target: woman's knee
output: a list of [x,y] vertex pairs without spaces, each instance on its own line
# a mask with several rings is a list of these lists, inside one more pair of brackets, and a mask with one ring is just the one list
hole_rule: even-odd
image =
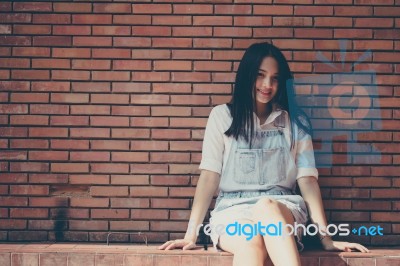
[[256,214],[264,213],[281,212],[284,206],[281,206],[284,204],[282,204],[276,200],[268,198],[261,198],[263,199],[259,199],[255,205],[254,204],[253,210],[255,213]]
[[294,218],[293,217],[292,213],[288,207],[284,204],[276,200],[268,198],[262,198],[256,203],[252,210],[253,218],[256,220],[260,218],[261,216],[264,218],[280,216],[283,216],[285,220],[289,220],[287,221],[292,223]]

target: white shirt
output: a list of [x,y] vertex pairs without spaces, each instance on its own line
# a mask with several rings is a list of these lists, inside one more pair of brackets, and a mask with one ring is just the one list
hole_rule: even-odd
[[[228,137],[224,134],[229,128],[232,122],[232,118],[228,106],[225,104],[215,106],[211,111],[207,123],[204,136],[202,151],[202,158],[198,169],[206,169],[221,174],[227,161],[231,145],[234,140],[234,136]],[[297,179],[304,176],[314,176],[317,180],[318,176],[318,172],[315,166],[315,161],[311,137],[296,126],[294,127],[295,144],[291,152],[296,165],[296,169],[294,169],[295,177]],[[253,112],[256,122],[256,126],[264,130],[276,128],[273,123],[277,117],[287,111],[274,108],[274,109],[263,125],[260,125],[260,121],[256,114]],[[290,127],[289,116],[285,114],[285,127],[283,130],[285,137],[290,147],[290,138],[291,132]]]

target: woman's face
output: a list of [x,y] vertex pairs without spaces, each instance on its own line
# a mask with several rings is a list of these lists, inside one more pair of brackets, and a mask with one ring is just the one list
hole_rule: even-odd
[[271,101],[276,94],[278,89],[278,63],[274,58],[270,57],[265,57],[262,62],[259,69],[255,86],[256,101],[260,102],[265,104]]

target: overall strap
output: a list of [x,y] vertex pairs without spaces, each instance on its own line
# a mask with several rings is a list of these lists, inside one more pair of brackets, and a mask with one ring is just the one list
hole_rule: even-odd
[[282,129],[286,127],[286,115],[283,111],[274,121],[274,126],[280,129]]

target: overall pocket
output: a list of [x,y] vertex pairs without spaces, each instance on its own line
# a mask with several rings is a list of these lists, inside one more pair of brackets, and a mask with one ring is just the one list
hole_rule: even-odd
[[251,149],[238,149],[235,153],[235,161],[234,159],[235,164],[234,179],[237,183],[242,184],[257,184],[258,182],[259,171],[258,166],[259,158],[257,150]]
[[286,160],[284,148],[280,147],[275,149],[263,149],[262,152],[261,166],[260,181],[260,185],[268,184],[269,185],[273,185],[278,183],[282,181],[286,178],[286,173],[285,169],[286,165]]

